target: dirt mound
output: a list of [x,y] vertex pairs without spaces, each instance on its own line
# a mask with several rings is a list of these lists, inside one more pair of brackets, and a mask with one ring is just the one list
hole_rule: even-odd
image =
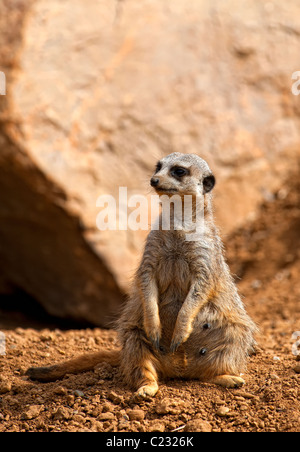
[[300,330],[300,282],[299,278],[300,264],[299,246],[300,214],[300,192],[299,175],[294,173],[280,191],[269,197],[252,222],[225,239],[229,263],[239,282],[239,288],[249,312],[260,328],[258,353],[249,359],[249,366],[245,377],[246,385],[243,389],[229,390],[196,381],[172,380],[161,382],[159,394],[152,400],[138,401],[127,388],[123,386],[118,370],[106,365],[99,366],[94,371],[75,376],[69,376],[58,382],[43,384],[28,381],[23,375],[28,365],[42,365],[103,347],[109,349],[118,346],[115,331],[101,329],[63,330],[44,328],[6,328],[5,322],[0,323],[0,328],[6,335],[6,355],[0,359],[0,431],[129,431],[164,432],[179,431],[244,431],[248,432],[263,431],[299,431],[300,422],[299,381],[299,364],[291,350],[297,339],[292,337],[293,332]]

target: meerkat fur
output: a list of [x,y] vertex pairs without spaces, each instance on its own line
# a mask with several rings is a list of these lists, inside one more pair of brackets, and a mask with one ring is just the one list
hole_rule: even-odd
[[[246,368],[247,359],[254,347],[256,326],[247,314],[225,260],[223,246],[214,222],[212,203],[212,193],[215,183],[215,178],[207,163],[196,154],[184,154],[175,152],[165,157],[158,162],[150,183],[158,195],[172,198],[175,194],[184,203],[186,198],[191,199],[192,217],[202,223],[196,240],[187,240],[191,230],[185,230],[185,225],[177,229],[174,220],[174,206],[170,208],[170,229],[164,229],[160,220],[157,228],[149,231],[142,258],[133,280],[130,295],[117,324],[121,349],[112,352],[103,351],[78,357],[66,362],[46,367],[28,369],[27,374],[30,378],[42,381],[49,381],[61,378],[66,374],[90,370],[97,364],[104,361],[120,368],[126,383],[142,397],[153,396],[158,392],[159,377],[196,379],[217,384],[228,388],[242,386],[244,382],[240,375]],[[197,219],[196,203],[203,207],[201,219]]]

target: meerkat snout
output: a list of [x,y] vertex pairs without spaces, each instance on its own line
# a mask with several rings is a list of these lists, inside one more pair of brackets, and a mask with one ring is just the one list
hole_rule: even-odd
[[151,178],[150,183],[150,184],[152,187],[156,187],[159,183],[159,179],[157,178]]

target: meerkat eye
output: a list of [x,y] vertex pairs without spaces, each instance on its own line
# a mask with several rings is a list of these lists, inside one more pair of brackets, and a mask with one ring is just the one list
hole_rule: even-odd
[[181,167],[173,167],[171,170],[171,175],[179,178],[184,176],[188,174],[190,174],[189,173],[188,169]]
[[162,166],[161,162],[158,162],[155,169],[155,173],[159,172],[161,170]]

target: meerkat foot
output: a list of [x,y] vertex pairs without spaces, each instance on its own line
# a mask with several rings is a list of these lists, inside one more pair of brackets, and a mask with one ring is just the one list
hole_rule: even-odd
[[149,359],[144,359],[144,361],[140,363],[139,374],[140,372],[140,379],[137,383],[136,387],[140,388],[136,391],[136,395],[140,397],[154,397],[158,390],[158,385],[157,374],[151,359],[147,358]]
[[158,386],[157,383],[149,383],[151,384],[141,386],[136,392],[136,396],[144,398],[149,397],[154,397],[156,394],[158,390]]
[[211,382],[226,388],[237,388],[242,386],[246,383],[245,382],[241,377],[230,375],[221,375],[212,379]]

